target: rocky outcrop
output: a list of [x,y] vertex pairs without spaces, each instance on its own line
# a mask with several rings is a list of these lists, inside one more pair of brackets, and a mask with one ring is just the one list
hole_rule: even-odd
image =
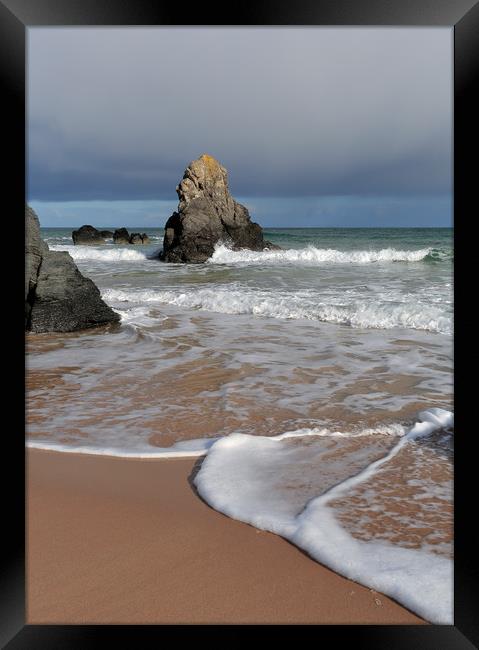
[[133,233],[130,235],[129,242],[131,244],[141,244],[145,245],[150,243],[150,240],[146,233]]
[[36,214],[29,206],[25,206],[25,290],[25,324],[29,323],[31,309],[34,299],[38,273],[43,255],[48,251],[48,247],[42,240],[40,236],[40,227],[38,218]]
[[113,239],[115,244],[149,244],[150,240],[146,233],[132,233],[131,236],[126,228],[121,228],[114,231],[102,230],[101,231],[90,225],[85,225],[80,228],[72,232],[72,238],[75,245],[93,245],[104,244],[106,239]]
[[248,211],[244,206],[236,202],[229,193],[226,169],[214,157],[204,154],[188,166],[180,183],[176,189],[179,199],[178,210],[166,221],[163,248],[160,259],[169,262],[191,262],[198,263],[206,261],[213,254],[216,243],[224,243],[235,250],[245,248],[257,251],[278,247],[264,240],[261,226],[251,221]]
[[105,243],[105,238],[99,230],[90,225],[84,225],[78,229],[72,232],[72,238],[75,245],[97,245]]
[[130,235],[127,229],[125,228],[122,228],[115,230],[113,234],[113,240],[115,244],[126,244],[130,243]]
[[39,221],[33,210],[26,205],[25,214],[26,223],[25,324],[26,329],[36,332],[69,332],[93,327],[119,321],[119,317],[101,298],[100,292],[91,279],[82,276],[68,252],[50,251],[46,243],[41,240]]

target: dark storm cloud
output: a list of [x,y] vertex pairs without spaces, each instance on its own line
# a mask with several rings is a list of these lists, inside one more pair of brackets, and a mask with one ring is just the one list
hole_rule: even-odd
[[440,194],[450,191],[451,87],[451,31],[447,29],[349,29],[266,29],[34,28],[29,30],[29,198],[38,200],[139,199],[175,199],[175,187],[189,161],[206,151],[219,159],[229,170],[231,191],[238,196],[265,197],[340,195]]

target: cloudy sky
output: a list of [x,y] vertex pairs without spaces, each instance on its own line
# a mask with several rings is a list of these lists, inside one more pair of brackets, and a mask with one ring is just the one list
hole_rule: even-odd
[[451,225],[452,29],[443,28],[28,28],[28,200],[38,213],[43,226],[76,226],[86,223],[101,226],[162,226],[177,204],[175,188],[189,162],[203,153],[214,155],[228,170],[232,195],[250,209],[253,219],[265,226],[444,226]]

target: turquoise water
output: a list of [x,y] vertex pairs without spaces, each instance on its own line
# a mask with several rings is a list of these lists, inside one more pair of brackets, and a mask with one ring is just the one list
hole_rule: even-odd
[[285,249],[272,253],[234,252],[220,246],[208,263],[199,265],[180,265],[160,264],[155,258],[162,246],[163,229],[144,229],[152,240],[149,246],[117,246],[111,242],[99,247],[72,246],[71,229],[42,229],[43,236],[52,248],[69,251],[84,272],[92,277],[115,308],[115,300],[135,302],[142,296],[144,303],[182,304],[183,308],[233,314],[250,314],[270,318],[307,319],[366,328],[390,329],[397,327],[449,334],[452,330],[452,287],[453,229],[266,229],[265,238]]
[[[310,245],[351,250],[362,247],[386,248],[392,246],[399,248],[421,248],[425,246],[452,251],[453,228],[301,228],[264,228],[265,238],[275,243],[288,248],[300,248]],[[53,244],[72,243],[71,233],[74,228],[41,228],[42,236]],[[146,232],[153,240],[162,242],[164,232],[163,228],[147,228],[131,226],[127,227],[130,232]],[[98,229],[112,230],[112,228],[98,227]]]
[[347,250],[353,250],[359,248],[383,248],[394,247],[400,249],[415,249],[429,246],[451,252],[452,248],[453,228],[447,228],[309,228],[275,229],[265,229],[266,238],[277,244],[290,248],[299,248],[310,245]]

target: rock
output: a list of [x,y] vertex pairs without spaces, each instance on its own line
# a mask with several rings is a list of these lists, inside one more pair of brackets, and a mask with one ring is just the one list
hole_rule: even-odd
[[113,231],[105,230],[101,230],[100,233],[101,237],[108,239],[113,237]]
[[149,244],[150,240],[146,233],[133,233],[130,235],[129,242],[131,244]]
[[104,238],[100,231],[90,225],[84,225],[78,229],[72,232],[72,238],[75,245],[93,245],[104,244]]
[[142,236],[138,233],[133,233],[130,235],[129,242],[131,244],[143,244]]
[[36,214],[27,204],[25,207],[25,326],[29,322],[31,309],[33,303],[37,281],[38,272],[43,254],[48,251],[48,247],[42,240],[40,236],[40,227],[38,218]]
[[179,199],[178,210],[166,221],[163,249],[160,259],[167,262],[203,262],[212,256],[216,243],[224,243],[235,250],[245,248],[261,252],[266,247],[261,226],[251,221],[248,211],[244,206],[236,202],[229,193],[226,169],[211,156],[204,154],[188,166],[180,183],[176,189]]
[[26,265],[25,328],[34,332],[69,332],[93,327],[119,321],[119,317],[101,298],[100,292],[92,280],[82,276],[68,252],[49,251],[48,246],[41,240],[38,217],[27,205],[25,211],[26,227]]
[[89,328],[119,320],[119,316],[101,299],[100,292],[92,280],[83,276],[79,271],[68,252],[47,252],[42,259],[36,285],[35,298],[31,311],[30,320],[30,329],[34,332],[67,332]]
[[130,236],[127,229],[125,228],[122,228],[115,230],[113,234],[113,240],[115,244],[126,244],[130,243]]

